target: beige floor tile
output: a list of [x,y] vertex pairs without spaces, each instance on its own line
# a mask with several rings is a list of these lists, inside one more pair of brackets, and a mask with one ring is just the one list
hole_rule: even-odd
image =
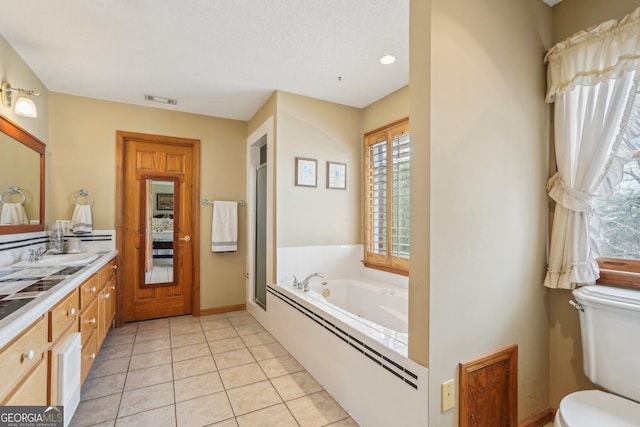
[[123,335],[134,334],[137,332],[138,328],[138,324],[134,323],[129,323],[117,328],[111,328],[108,334],[109,336],[116,335]]
[[169,328],[163,327],[164,328],[152,329],[148,330],[140,331],[136,334],[136,343],[153,340],[165,339],[169,339],[170,333]]
[[271,334],[267,332],[262,333],[246,335],[242,336],[241,338],[247,346],[247,347],[251,347],[259,345],[268,344],[276,342],[276,340]]
[[157,366],[130,371],[127,374],[124,390],[127,391],[162,383],[173,381],[173,372],[171,364],[167,364],[163,365]]
[[262,360],[274,358],[288,355],[288,353],[282,345],[278,343],[272,343],[268,344],[264,344],[248,348],[256,360]]
[[174,404],[174,393],[172,381],[167,383],[159,384],[147,387],[124,392],[121,400],[118,417],[123,417],[169,405]]
[[161,350],[165,350],[170,348],[170,341],[167,337],[163,339],[158,339],[150,340],[146,341],[136,342],[133,347],[133,354],[139,354],[153,352]]
[[176,402],[180,402],[207,395],[216,393],[225,390],[218,371],[204,374],[185,378],[175,381],[174,385]]
[[282,398],[286,401],[314,393],[323,390],[322,386],[306,371],[302,371],[282,376],[271,379],[272,383]]
[[124,357],[122,358],[111,359],[103,360],[96,360],[88,374],[87,379],[95,378],[100,377],[122,373],[126,373],[128,369],[130,361],[130,357]]
[[247,316],[253,318],[253,317],[248,311],[244,310],[235,310],[237,311],[232,311],[224,313],[226,317],[232,319],[232,318],[247,317]]
[[284,404],[280,404],[249,413],[238,417],[237,422],[240,427],[298,427],[298,425],[294,418],[288,409]]
[[212,354],[217,354],[236,350],[245,349],[246,346],[240,337],[236,337],[232,338],[228,338],[214,341],[209,341],[209,347]]
[[125,372],[121,373],[97,378],[87,379],[84,383],[81,390],[81,400],[93,399],[98,397],[102,397],[113,394],[119,394],[123,392],[125,381],[127,374]]
[[269,381],[264,381],[236,388],[226,391],[234,411],[237,416],[268,407],[283,402]]
[[197,333],[198,332],[202,332],[202,326],[198,323],[185,323],[183,324],[172,325],[170,329],[171,335],[172,337],[181,335]]
[[256,362],[248,364],[220,370],[219,373],[222,379],[225,389],[229,390],[229,389],[267,380],[267,378],[260,367]]
[[204,322],[214,320],[227,319],[227,317],[225,313],[213,313],[215,314],[203,315],[205,316],[200,316],[199,319],[201,323]]
[[256,321],[255,323],[249,324],[243,324],[238,326],[234,326],[238,334],[238,335],[242,336],[252,334],[263,333],[267,331],[258,323]]
[[170,326],[173,327],[178,325],[195,324],[199,324],[199,318],[191,315],[185,315],[183,316],[172,317],[168,320],[170,320]]
[[[331,424],[325,427],[359,427],[359,425],[351,418],[347,418],[345,419]],[[554,426],[549,426],[552,427]]]
[[234,417],[234,414],[225,391],[178,403],[176,406],[177,422],[178,427],[196,427],[209,425],[224,420]]
[[108,347],[112,346],[129,344],[133,344],[136,336],[135,332],[130,334],[119,334],[111,335],[113,334],[108,334],[103,343],[103,347]]
[[212,356],[204,356],[173,363],[174,378],[175,380],[179,379],[203,374],[209,372],[213,372],[217,369]]
[[232,418],[227,420],[217,423],[213,424],[209,427],[238,427],[238,425],[235,418]]
[[174,348],[200,343],[206,342],[204,334],[201,330],[200,332],[181,335],[176,335],[171,337],[171,347]]
[[258,362],[264,371],[268,378],[272,378],[304,370],[303,366],[294,358],[290,356],[286,356],[270,359],[262,360]]
[[206,341],[201,343],[174,348],[170,351],[172,351],[173,362],[176,362],[193,358],[204,356],[211,355],[210,349]]
[[138,326],[138,332],[147,331],[147,330],[165,328],[169,327],[169,318],[161,318],[163,319],[145,320],[147,321],[135,322]]
[[242,349],[213,355],[218,369],[224,369],[241,365],[255,362],[255,360],[251,354],[248,349]]
[[234,328],[222,328],[218,329],[214,329],[205,331],[206,341],[212,341],[229,338],[237,337],[238,335]]
[[203,330],[211,330],[215,329],[228,328],[232,327],[232,324],[226,319],[213,319],[209,320],[206,321],[202,320],[201,321],[201,326]]
[[76,427],[93,425],[99,423],[116,419],[121,397],[120,393],[99,398],[84,401],[80,403],[71,421],[70,425]]
[[289,409],[297,420],[301,427],[316,427],[323,426],[346,418],[349,416],[336,401],[325,391],[320,392],[289,401],[286,403]]
[[154,352],[144,353],[133,355],[130,362],[129,369],[130,371],[145,368],[167,364],[170,364],[172,361],[172,354],[170,349],[167,349]]
[[131,356],[132,352],[133,344],[124,344],[122,345],[116,345],[109,347],[105,347],[101,349],[97,356],[96,360],[105,360],[117,358],[127,357]]
[[233,318],[229,318],[230,323],[234,326],[249,325],[253,325],[258,324],[257,320],[255,320],[251,315],[248,315],[244,316],[238,316]]
[[175,405],[170,405],[159,408],[143,412],[129,416],[117,419],[116,423],[116,427],[142,427],[146,426],[163,427],[176,427]]

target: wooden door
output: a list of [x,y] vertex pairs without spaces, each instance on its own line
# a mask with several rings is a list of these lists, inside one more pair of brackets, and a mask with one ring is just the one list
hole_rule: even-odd
[[[199,312],[198,237],[199,212],[197,203],[199,175],[199,141],[186,139],[118,132],[119,179],[116,186],[122,195],[121,203],[117,205],[117,243],[121,258],[119,274],[121,274],[122,291],[119,295],[123,314],[118,323],[187,314]],[[150,248],[149,230],[150,218],[148,202],[149,179],[174,182],[173,243],[173,277],[165,282],[149,284],[145,277]]]

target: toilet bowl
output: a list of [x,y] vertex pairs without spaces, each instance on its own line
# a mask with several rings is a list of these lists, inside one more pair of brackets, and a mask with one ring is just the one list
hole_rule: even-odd
[[554,427],[640,427],[640,404],[613,394],[597,390],[586,390],[572,393],[562,399],[555,417]]
[[640,338],[640,291],[598,285],[582,286],[572,292],[577,302],[570,302],[579,312],[584,373],[593,383],[608,391],[592,390],[578,391],[565,396],[560,403],[554,422],[554,427],[640,427]]

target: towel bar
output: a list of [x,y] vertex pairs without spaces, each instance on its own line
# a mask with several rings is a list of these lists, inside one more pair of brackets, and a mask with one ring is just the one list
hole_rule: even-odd
[[22,197],[22,201],[21,199],[20,204],[24,204],[26,200],[26,195],[16,186],[12,186],[5,190],[4,192],[0,193],[0,203],[8,203],[2,199],[6,196],[20,194]]
[[[202,199],[201,203],[203,207],[204,206],[211,205],[215,202],[205,199]],[[246,202],[243,200],[241,200],[237,202],[240,207],[241,205],[241,207],[246,205]]]

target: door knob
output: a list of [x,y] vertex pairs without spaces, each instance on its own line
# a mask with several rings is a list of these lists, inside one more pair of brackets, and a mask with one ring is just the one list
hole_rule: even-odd
[[187,236],[181,237],[180,236],[179,240],[188,242],[192,239],[191,238],[189,235],[185,235]]

